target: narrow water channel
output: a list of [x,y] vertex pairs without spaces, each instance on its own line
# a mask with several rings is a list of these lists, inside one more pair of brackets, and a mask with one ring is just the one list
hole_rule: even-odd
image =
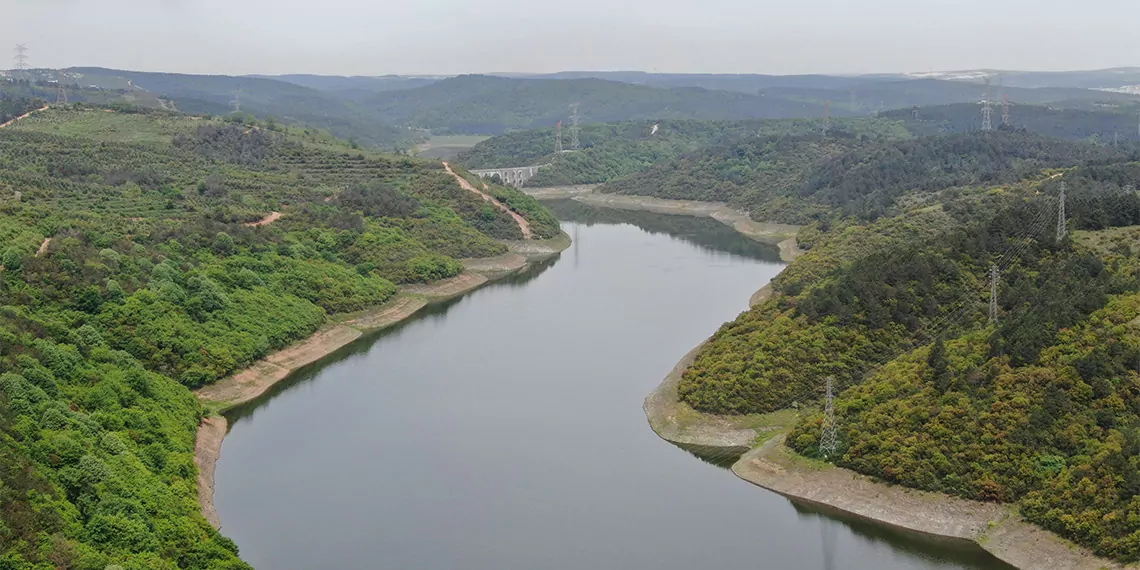
[[712,220],[593,209],[570,202],[554,206],[576,243],[558,259],[430,311],[392,330],[364,340],[295,376],[261,400],[234,413],[217,472],[216,502],[225,533],[237,542],[245,559],[260,569],[314,569],[521,570],[754,568],[839,570],[1007,568],[979,550],[953,546],[823,515],[756,487],[655,437],[642,414],[641,403],[682,355],[746,307],[748,297],[782,269],[774,249],[755,244]]

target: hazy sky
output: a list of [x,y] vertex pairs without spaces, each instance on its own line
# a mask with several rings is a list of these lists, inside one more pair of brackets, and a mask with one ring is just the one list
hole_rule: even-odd
[[28,43],[31,65],[38,67],[92,66],[199,73],[450,74],[479,72],[637,69],[662,72],[839,73],[946,70],[978,67],[1051,70],[1139,65],[1140,59],[1134,36],[1140,8],[1138,0],[564,0],[0,0],[0,44]]

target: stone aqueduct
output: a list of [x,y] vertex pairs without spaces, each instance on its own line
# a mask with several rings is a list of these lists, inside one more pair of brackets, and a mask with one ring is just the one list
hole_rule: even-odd
[[497,175],[501,179],[502,183],[521,188],[527,181],[535,176],[542,167],[551,166],[548,164],[534,166],[516,167],[485,169],[470,170],[470,172],[484,178],[491,178]]

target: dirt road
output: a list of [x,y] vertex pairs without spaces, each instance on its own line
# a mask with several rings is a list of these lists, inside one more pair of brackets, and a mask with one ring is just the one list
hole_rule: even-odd
[[9,126],[30,116],[35,113],[41,112],[49,109],[50,105],[46,105],[39,109],[34,110],[12,119],[7,122],[0,124],[0,128],[3,128]]
[[464,189],[479,195],[485,200],[493,204],[513,218],[519,226],[524,238],[528,240],[533,239],[533,234],[529,222],[522,216],[497,200],[497,199],[483,191],[476,188],[465,179],[454,172],[447,162],[443,162],[446,171],[454,177],[460,185]]

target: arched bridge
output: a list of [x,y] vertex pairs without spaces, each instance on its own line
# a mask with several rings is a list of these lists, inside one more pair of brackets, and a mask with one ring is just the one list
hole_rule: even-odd
[[541,168],[549,166],[551,164],[543,164],[534,166],[516,167],[470,170],[471,173],[483,178],[490,178],[497,175],[501,179],[503,183],[520,188],[524,186],[527,181],[535,176]]

